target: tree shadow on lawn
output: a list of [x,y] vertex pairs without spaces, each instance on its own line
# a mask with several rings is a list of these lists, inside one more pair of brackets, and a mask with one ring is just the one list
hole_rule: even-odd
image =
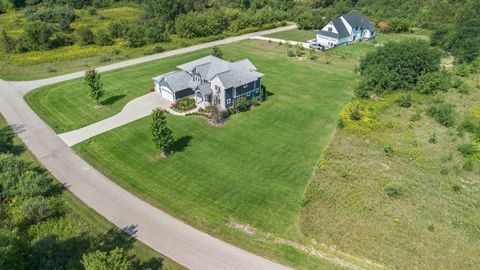
[[126,97],[126,95],[124,94],[120,95],[118,95],[112,96],[108,98],[101,102],[102,105],[111,105],[120,100]]
[[193,137],[189,135],[187,135],[176,139],[172,144],[170,148],[170,150],[172,153],[181,152],[185,150],[190,144],[190,140],[191,141]]

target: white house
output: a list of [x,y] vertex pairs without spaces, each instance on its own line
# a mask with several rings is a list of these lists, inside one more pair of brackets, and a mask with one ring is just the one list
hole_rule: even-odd
[[326,48],[333,47],[338,45],[356,41],[374,39],[377,31],[374,25],[370,22],[366,16],[361,15],[351,12],[338,17],[331,21],[320,30],[317,31],[317,38],[316,36],[317,43],[324,45]]

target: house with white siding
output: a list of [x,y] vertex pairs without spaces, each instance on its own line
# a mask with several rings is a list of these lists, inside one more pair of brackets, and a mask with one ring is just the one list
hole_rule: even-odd
[[317,31],[316,42],[328,48],[352,42],[374,39],[376,35],[377,30],[374,25],[370,22],[366,16],[364,16],[351,12],[338,17],[331,21],[321,29]]

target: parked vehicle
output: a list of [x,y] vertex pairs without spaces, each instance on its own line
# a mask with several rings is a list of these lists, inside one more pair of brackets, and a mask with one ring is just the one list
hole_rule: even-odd
[[312,48],[318,50],[325,50],[325,46],[321,44],[317,43],[312,43],[310,44],[310,48]]

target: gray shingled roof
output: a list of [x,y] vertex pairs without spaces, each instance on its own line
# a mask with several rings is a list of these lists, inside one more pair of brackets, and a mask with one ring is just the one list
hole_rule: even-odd
[[329,37],[338,39],[339,37],[340,36],[336,33],[322,30],[318,30],[317,33],[317,34]]
[[161,75],[153,78],[155,81],[160,82],[163,80],[168,84],[170,88],[173,92],[177,92],[188,88],[192,88],[190,83],[194,81],[191,80],[191,75],[186,72],[182,70],[180,71],[176,71]]
[[[264,77],[264,74],[257,72],[255,67],[248,59],[244,59],[230,64],[229,71],[217,75],[225,88],[237,87],[256,80],[260,77]],[[250,69],[253,67],[254,69]]]
[[376,31],[376,29],[374,25],[370,22],[366,16],[357,14],[358,13],[351,12],[350,13],[344,14],[343,17],[352,27],[362,27],[367,29],[371,31]]
[[361,15],[351,12],[335,18],[332,22],[337,30],[338,34],[331,32],[322,30],[318,30],[317,33],[318,34],[325,36],[339,39],[345,37],[350,36],[350,34],[346,28],[341,18],[342,17],[353,27],[362,27],[370,30],[371,31],[376,31],[376,29],[366,16]]
[[350,34],[344,24],[340,17],[338,17],[332,21],[338,33],[339,38],[341,38],[345,37],[350,36]]
[[194,90],[198,91],[204,95],[208,95],[213,93],[213,92],[209,83],[204,83],[200,85]]
[[177,65],[178,71],[172,72],[152,78],[159,83],[163,80],[169,85],[172,91],[177,92],[188,88],[193,89],[199,88],[202,93],[211,93],[210,86],[206,87],[207,84],[200,85],[199,83],[193,81],[191,73],[195,70],[204,78],[210,81],[217,76],[226,88],[237,87],[256,80],[265,75],[256,71],[256,67],[247,59],[240,60],[232,63],[210,55],[178,66]]

